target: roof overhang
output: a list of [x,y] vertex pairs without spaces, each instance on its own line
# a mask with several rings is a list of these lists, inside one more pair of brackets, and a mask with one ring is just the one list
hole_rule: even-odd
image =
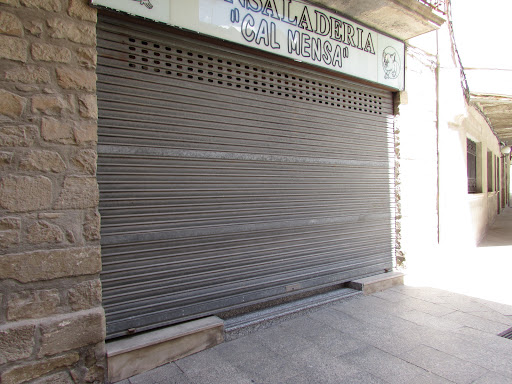
[[331,9],[365,24],[366,25],[403,41],[432,31],[438,29],[446,20],[435,12],[428,6],[416,0],[314,0],[309,2],[311,2]]
[[501,142],[505,143],[507,145],[512,145],[512,96],[475,94],[472,93],[471,100],[478,105],[489,120],[494,130]]

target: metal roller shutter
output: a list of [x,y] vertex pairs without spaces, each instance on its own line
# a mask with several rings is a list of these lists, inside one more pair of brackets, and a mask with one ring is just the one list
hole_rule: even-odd
[[338,284],[392,267],[393,239],[393,172],[392,104],[391,93],[283,62],[221,46],[188,35],[101,16],[98,26],[98,95],[99,113],[98,174],[102,222],[103,296],[109,337],[171,324],[330,285]]

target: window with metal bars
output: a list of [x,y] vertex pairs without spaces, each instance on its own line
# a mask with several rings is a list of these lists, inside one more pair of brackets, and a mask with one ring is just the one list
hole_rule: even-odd
[[493,156],[492,152],[488,150],[487,153],[487,191],[489,192],[493,192],[494,190],[493,175]]
[[468,138],[467,141],[467,169],[468,189],[468,193],[477,193],[477,144],[473,141]]

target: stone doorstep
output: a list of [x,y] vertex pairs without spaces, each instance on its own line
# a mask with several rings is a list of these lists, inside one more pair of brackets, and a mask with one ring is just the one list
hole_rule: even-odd
[[197,320],[113,341],[106,343],[108,370],[108,382],[114,383],[155,368],[159,366],[184,357],[212,347],[223,342],[224,323],[220,318],[212,316],[207,318]]
[[364,278],[357,280],[352,281],[349,283],[349,287],[358,290],[362,291],[364,295],[368,295],[388,289],[394,286],[400,285],[404,284],[404,273],[394,271]]

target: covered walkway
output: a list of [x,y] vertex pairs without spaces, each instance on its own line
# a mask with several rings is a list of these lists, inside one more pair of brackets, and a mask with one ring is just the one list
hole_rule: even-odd
[[512,327],[512,285],[510,276],[512,253],[512,209],[507,209],[498,218],[478,248],[461,250],[460,254],[441,254],[433,256],[434,263],[422,271],[414,271],[406,278],[406,284],[368,296],[360,295],[222,344],[212,349],[193,355],[124,381],[123,384],[177,383],[213,383],[217,384],[284,383],[296,384],[307,383],[462,383],[488,384],[512,383],[512,341],[496,335]]

